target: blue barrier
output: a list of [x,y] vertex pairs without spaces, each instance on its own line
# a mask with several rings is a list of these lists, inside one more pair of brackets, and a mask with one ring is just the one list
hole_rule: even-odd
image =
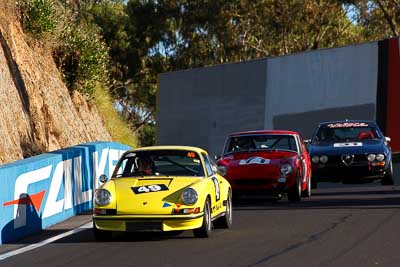
[[110,176],[121,154],[131,147],[113,142],[94,142],[79,145],[47,153],[12,163],[0,166],[0,225],[1,229],[0,238],[0,243],[8,243],[41,230],[75,215],[91,209],[94,189],[99,186],[98,177],[102,174]]

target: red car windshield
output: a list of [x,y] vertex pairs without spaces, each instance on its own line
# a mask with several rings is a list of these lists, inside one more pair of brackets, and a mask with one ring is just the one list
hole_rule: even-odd
[[290,135],[276,135],[264,134],[262,135],[251,135],[231,136],[228,140],[225,149],[224,154],[228,154],[238,152],[250,151],[257,150],[268,150],[272,149],[283,150],[288,150],[298,152],[298,148],[294,136]]

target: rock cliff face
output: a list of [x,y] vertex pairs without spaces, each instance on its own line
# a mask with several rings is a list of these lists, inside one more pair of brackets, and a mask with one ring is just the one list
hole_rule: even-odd
[[83,96],[76,92],[71,95],[62,80],[61,75],[52,59],[51,50],[38,46],[32,47],[27,42],[13,6],[7,1],[0,1],[0,164],[6,163],[49,151],[89,141],[110,141],[111,138],[95,106],[86,100]]

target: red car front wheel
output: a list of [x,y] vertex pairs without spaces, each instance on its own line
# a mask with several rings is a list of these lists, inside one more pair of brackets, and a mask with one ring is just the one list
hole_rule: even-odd
[[298,173],[297,173],[295,185],[290,189],[289,188],[288,196],[288,200],[291,202],[297,202],[301,200],[301,193],[302,191],[300,177]]

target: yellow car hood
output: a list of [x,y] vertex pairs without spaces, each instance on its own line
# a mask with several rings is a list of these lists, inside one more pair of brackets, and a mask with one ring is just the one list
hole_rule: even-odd
[[180,196],[183,190],[184,189],[199,182],[205,178],[183,177],[162,177],[156,176],[154,177],[143,177],[119,178],[114,180],[116,197],[117,214],[122,215],[133,214],[131,215],[147,214],[145,215],[156,214],[162,215],[167,214],[171,214],[173,209],[180,200]]

